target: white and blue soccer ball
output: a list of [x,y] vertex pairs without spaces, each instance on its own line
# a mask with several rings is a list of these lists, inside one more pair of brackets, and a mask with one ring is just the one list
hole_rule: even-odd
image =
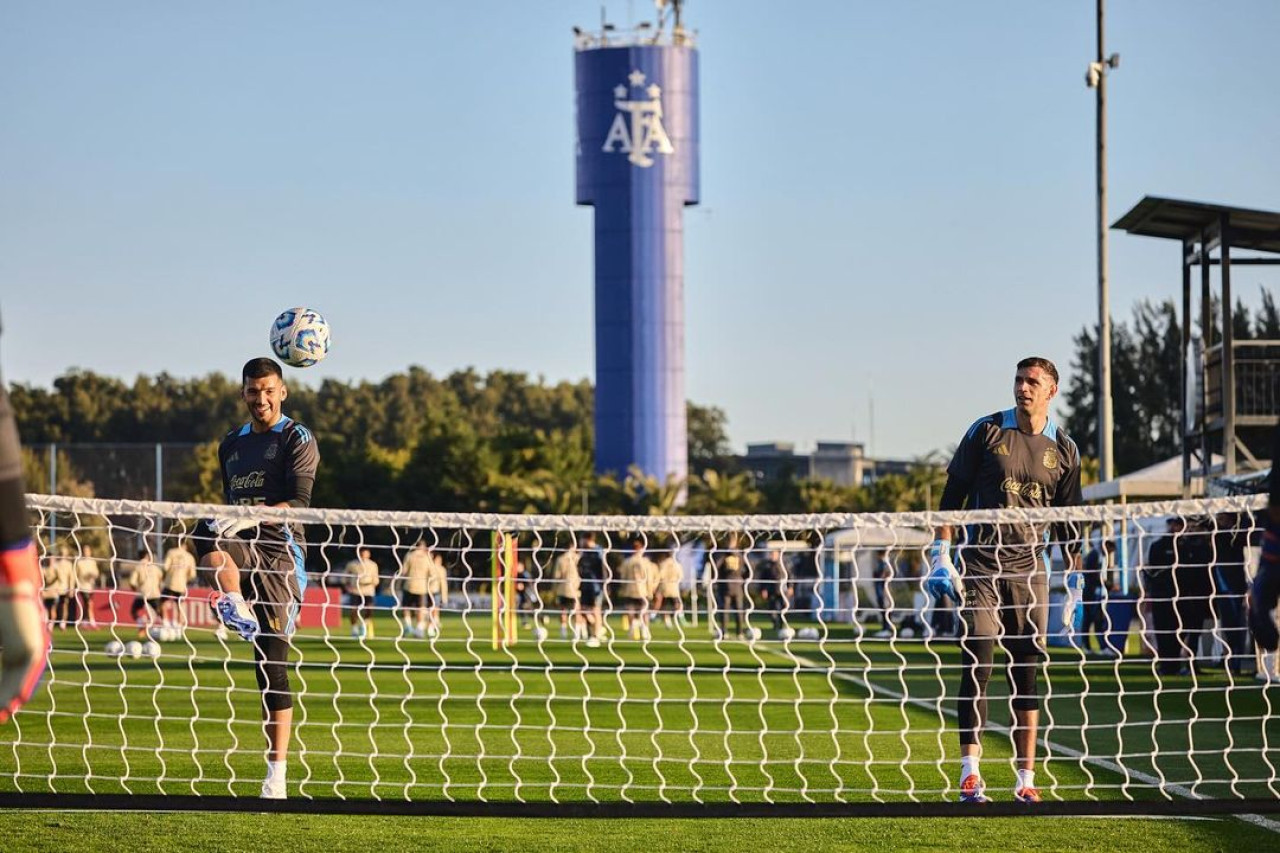
[[132,640],[124,645],[124,654],[132,659],[138,659],[142,653],[142,644],[135,640]]
[[140,647],[141,654],[149,658],[158,658],[161,653],[161,648],[159,644],[153,640],[148,640]]
[[796,631],[789,626],[784,626],[777,631],[778,640],[787,641],[793,640],[796,636]]
[[295,367],[306,367],[314,365],[325,358],[330,348],[330,328],[323,316],[315,310],[304,307],[296,307],[283,311],[273,322],[270,333],[270,345],[275,356],[288,365]]
[[105,650],[106,654],[112,657],[119,657],[125,653],[125,644],[117,639],[112,639],[106,643]]

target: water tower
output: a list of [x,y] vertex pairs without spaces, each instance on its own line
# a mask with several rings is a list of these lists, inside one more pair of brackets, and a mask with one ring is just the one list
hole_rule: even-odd
[[658,19],[623,32],[603,21],[598,32],[575,31],[576,130],[576,202],[594,207],[595,281],[595,458],[597,472],[624,475],[632,464],[660,480],[687,476],[687,439],[684,380],[683,211],[699,201],[698,144],[698,59],[692,34],[683,27],[680,0],[658,0]]

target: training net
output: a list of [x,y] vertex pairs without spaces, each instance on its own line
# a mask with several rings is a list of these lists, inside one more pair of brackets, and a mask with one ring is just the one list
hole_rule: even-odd
[[[295,702],[287,787],[290,798],[500,803],[855,803],[953,801],[960,783],[956,711],[965,621],[953,602],[936,606],[919,588],[934,525],[983,525],[1071,538],[1090,571],[1066,577],[1060,541],[1046,551],[1048,619],[1038,680],[1041,711],[1035,783],[1047,800],[1255,799],[1280,797],[1280,742],[1274,660],[1257,654],[1245,624],[1245,590],[1256,559],[1261,497],[1059,509],[892,514],[716,517],[572,517],[270,509],[31,496],[53,625],[50,666],[37,697],[0,731],[0,792],[258,797],[265,766],[262,708],[251,644],[219,630],[204,572],[183,589],[176,571],[160,580],[172,595],[156,594],[156,572],[181,564],[208,516],[305,525],[307,582],[287,665]],[[983,776],[997,802],[1013,790],[1012,704],[1003,653],[997,644],[983,747]]]

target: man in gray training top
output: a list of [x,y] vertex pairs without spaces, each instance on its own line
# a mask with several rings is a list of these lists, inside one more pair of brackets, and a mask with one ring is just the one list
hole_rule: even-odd
[[[964,626],[958,720],[961,751],[961,802],[988,803],[979,767],[981,730],[988,717],[986,694],[997,640],[1009,657],[1017,768],[1016,801],[1038,804],[1040,797],[1034,786],[1035,745],[1039,708],[1037,680],[1048,613],[1046,525],[1012,522],[970,525],[956,551],[963,569],[963,579],[951,560],[952,526],[940,526],[930,549],[932,570],[924,586],[936,599],[947,595],[960,602]],[[1058,372],[1050,360],[1032,357],[1018,362],[1014,386],[1016,407],[978,419],[966,432],[948,468],[948,478],[940,504],[941,510],[1068,506],[1081,503],[1079,450],[1073,440],[1049,418],[1049,406],[1058,391]],[[1054,525],[1053,540],[1062,544],[1068,571],[1076,569],[1080,539],[1073,525]]]
[[[201,566],[213,569],[220,594],[213,605],[223,624],[254,644],[257,682],[262,693],[265,732],[269,747],[267,774],[261,796],[274,799],[285,798],[286,763],[291,730],[293,701],[287,670],[288,654],[306,584],[305,551],[301,525],[260,522],[254,517],[207,520],[195,536]],[[226,434],[218,449],[225,502],[244,506],[309,507],[320,454],[310,429],[282,414],[282,405],[288,394],[280,366],[268,357],[249,360],[242,370],[242,396],[251,420]]]

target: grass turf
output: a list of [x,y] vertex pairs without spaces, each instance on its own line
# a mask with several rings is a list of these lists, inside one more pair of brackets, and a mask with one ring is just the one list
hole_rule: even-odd
[[1275,834],[1234,819],[1182,820],[1030,818],[805,820],[801,819],[643,820],[608,821],[305,815],[207,814],[59,813],[0,810],[0,828],[7,852],[59,850],[65,853],[127,849],[140,853],[227,850],[233,838],[236,849],[275,850],[285,837],[288,851],[326,853],[346,849],[379,850],[598,851],[602,849],[664,851],[774,850],[778,851],[934,849],[952,851],[1070,850],[1074,851],[1231,850],[1268,849],[1275,846]]
[[[596,650],[555,638],[494,651],[486,613],[448,620],[436,641],[396,638],[391,619],[380,619],[377,639],[360,642],[339,633],[304,632],[297,637],[292,682],[300,694],[290,766],[290,795],[510,801],[880,801],[953,799],[958,751],[951,714],[959,657],[953,643],[856,640],[849,626],[830,628],[823,642],[712,642],[705,628],[654,629],[654,642],[643,644],[620,637]],[[0,735],[0,791],[256,795],[263,764],[257,693],[248,645],[193,629],[154,660],[113,659],[104,653],[107,630],[57,633],[50,674],[39,695]],[[1069,650],[1055,650],[1042,678],[1043,732],[1057,748],[1041,754],[1038,783],[1049,799],[1161,798],[1153,779],[1209,797],[1274,797],[1280,726],[1270,715],[1274,689],[1219,673],[1157,679],[1148,661],[1090,661]],[[999,818],[965,822],[818,820],[797,823],[745,820],[604,822],[603,826],[651,849],[703,849],[766,845],[783,849],[852,846],[879,839],[895,846],[996,846],[1010,831]],[[598,830],[582,822],[307,816],[290,836],[303,850],[330,837],[435,837],[491,849],[593,842]],[[1111,821],[1038,818],[1020,822],[1017,847],[1055,849],[1184,843],[1198,848],[1242,844],[1263,830],[1234,821]],[[51,814],[2,812],[0,830],[19,844],[51,841],[56,849],[81,849],[63,838],[122,838],[117,822],[132,819],[191,828],[192,850],[228,827],[251,836],[265,823],[284,827],[294,816]],[[1007,801],[1012,779],[1008,734],[990,732],[983,766],[994,796]],[[991,714],[996,723],[1009,718],[1003,686],[994,678]],[[33,829],[9,831],[22,813]]]

